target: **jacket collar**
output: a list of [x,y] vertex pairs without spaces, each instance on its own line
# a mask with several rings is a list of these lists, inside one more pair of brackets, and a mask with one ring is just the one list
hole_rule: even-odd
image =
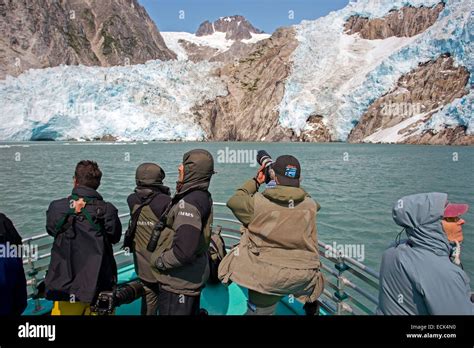
[[84,186],[80,185],[72,189],[72,194],[75,194],[81,197],[95,198],[101,200],[103,200],[103,197],[95,190],[91,188]]
[[169,187],[162,185],[159,185],[155,186],[137,186],[134,191],[139,197],[144,198],[148,197],[149,196],[153,193],[161,193],[169,196],[171,194],[170,191]]
[[309,195],[306,191],[301,188],[287,186],[278,185],[267,189],[262,193],[264,197],[272,201],[279,203],[287,203],[292,200],[295,203],[299,203],[303,201],[307,197],[309,197]]

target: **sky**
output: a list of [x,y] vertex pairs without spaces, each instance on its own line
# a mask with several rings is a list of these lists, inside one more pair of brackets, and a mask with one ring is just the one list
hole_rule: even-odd
[[183,31],[194,33],[202,22],[206,20],[213,22],[222,16],[243,15],[257,28],[271,34],[276,28],[300,23],[304,19],[312,20],[326,15],[330,12],[345,7],[350,0],[138,0],[145,8],[158,27],[160,31]]

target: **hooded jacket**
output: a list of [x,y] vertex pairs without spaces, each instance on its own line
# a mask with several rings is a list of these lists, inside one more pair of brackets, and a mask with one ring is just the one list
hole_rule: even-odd
[[470,290],[469,279],[463,270],[451,262],[450,257],[451,248],[446,235],[442,227],[442,219],[447,201],[447,193],[424,193],[404,197],[394,204],[392,213],[394,221],[405,229],[408,239],[391,245],[383,254],[380,272],[379,306],[377,310],[377,314],[394,315],[472,315],[474,306],[470,301]]
[[239,244],[224,257],[219,266],[219,279],[225,284],[229,284],[231,280],[242,286],[262,294],[280,296],[292,294],[297,297],[304,297],[306,302],[315,302],[324,289],[324,281],[320,268],[316,224],[316,215],[320,207],[302,188],[278,185],[273,188],[268,188],[262,193],[257,193],[257,186],[255,180],[249,180],[228,200],[227,205],[243,225],[241,238]]
[[22,240],[11,221],[5,215],[0,213],[0,315],[20,315],[25,309],[27,305],[27,286],[21,257],[5,257],[7,252],[7,248],[19,246],[22,244]]
[[70,198],[57,199],[51,203],[47,212],[47,223],[46,227],[48,234],[54,237],[51,253],[51,260],[45,280],[46,299],[57,301],[70,301],[72,295],[77,302],[92,303],[100,291],[112,291],[117,281],[117,268],[113,253],[112,245],[120,241],[122,228],[117,209],[111,203],[105,202],[100,194],[91,188],[80,186],[73,189],[73,194],[95,200],[96,204],[87,204],[85,208],[96,222],[100,229],[95,228],[82,214],[77,216],[70,216],[62,229],[58,231],[58,223],[67,213],[70,207]]
[[191,150],[183,156],[184,176],[183,181],[178,184],[176,195],[172,199],[171,207],[167,216],[166,228],[161,232],[156,251],[151,256],[152,271],[163,289],[169,292],[191,296],[198,296],[209,277],[209,267],[208,254],[213,216],[212,211],[212,197],[208,190],[211,178],[214,172],[212,155],[205,150]]
[[159,219],[166,209],[171,200],[169,188],[160,184],[159,186],[137,186],[134,192],[126,199],[132,216],[136,209],[154,194],[155,195],[147,206],[143,207],[138,218],[133,246],[134,253],[133,253],[136,272],[140,279],[149,283],[154,283],[156,280],[151,271],[150,262],[151,254],[146,248],[150,238],[152,229],[155,227]]

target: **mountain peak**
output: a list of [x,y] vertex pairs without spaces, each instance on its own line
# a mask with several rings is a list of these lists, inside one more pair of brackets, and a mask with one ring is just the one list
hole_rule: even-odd
[[226,33],[226,39],[232,40],[236,40],[251,39],[253,34],[260,34],[264,32],[254,27],[244,16],[238,15],[233,16],[229,16],[221,17],[217,20],[212,23],[207,20],[200,25],[196,33],[196,36],[205,36],[214,34],[216,32],[221,32]]

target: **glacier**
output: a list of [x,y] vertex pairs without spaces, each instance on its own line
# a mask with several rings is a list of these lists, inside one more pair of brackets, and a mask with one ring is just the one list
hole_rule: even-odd
[[[419,63],[435,59],[443,53],[450,53],[457,64],[464,65],[470,72],[470,86],[474,83],[473,26],[471,0],[445,0],[445,7],[435,24],[422,33],[410,38],[401,38],[393,37],[382,40],[366,40],[357,35],[348,35],[344,33],[344,25],[349,16],[356,15],[372,18],[379,18],[384,16],[391,10],[406,6],[429,7],[435,6],[441,0],[359,0],[338,11],[331,12],[328,16],[312,21],[304,21],[295,27],[299,44],[292,57],[293,68],[286,82],[285,94],[279,107],[281,124],[285,127],[291,128],[298,134],[305,129],[307,118],[314,113],[324,116],[324,121],[337,140],[346,140],[351,130],[372,102],[393,88],[400,77],[417,67]],[[469,134],[473,134],[474,129],[472,118],[473,91],[471,87],[470,93],[437,112],[425,126],[434,129],[440,129],[446,125],[465,125]]]
[[[28,71],[15,78],[10,76],[0,82],[0,141],[92,139],[111,135],[123,140],[204,140],[206,135],[193,116],[192,107],[228,94],[226,84],[214,72],[222,63],[188,62],[186,53],[178,43],[180,37],[199,44],[205,44],[224,52],[232,42],[221,35],[198,38],[193,33],[164,33],[163,38],[178,52],[178,61],[151,61],[140,65],[108,67],[63,66]],[[299,44],[292,55],[291,72],[285,82],[285,92],[279,107],[279,121],[282,126],[293,129],[298,136],[307,126],[306,121],[310,115],[323,115],[323,121],[337,140],[346,140],[351,130],[372,103],[393,88],[400,77],[417,67],[419,63],[435,59],[441,54],[450,53],[457,64],[466,67],[470,72],[470,93],[437,111],[422,128],[440,130],[447,126],[464,125],[468,134],[474,134],[473,110],[474,94],[474,25],[471,0],[447,0],[438,20],[424,32],[413,37],[393,37],[382,40],[366,40],[357,35],[344,34],[344,23],[352,14],[376,19],[385,16],[389,11],[407,6],[434,6],[442,0],[361,0],[350,2],[346,7],[316,20],[304,21],[294,26]],[[396,127],[388,131],[374,135],[370,140],[385,141],[396,138]],[[264,40],[266,33],[254,36],[253,41]]]
[[10,76],[0,82],[0,139],[6,141],[49,140],[88,140],[108,135],[112,135],[123,141],[136,140],[201,140],[205,138],[204,132],[194,119],[191,108],[207,100],[211,100],[227,94],[226,85],[212,72],[220,64],[204,62],[195,64],[187,61],[161,61],[157,60],[138,65],[109,67],[62,66],[51,68],[30,70],[15,78]]

